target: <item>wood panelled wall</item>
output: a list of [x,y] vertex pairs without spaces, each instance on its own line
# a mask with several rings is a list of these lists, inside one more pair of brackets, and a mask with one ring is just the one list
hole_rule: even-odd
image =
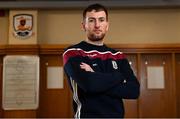
[[[143,117],[141,118],[150,117],[180,117],[180,69],[180,44],[149,44],[125,45],[117,44],[115,45],[108,45],[111,47],[119,50],[125,53],[130,63],[135,74],[138,78],[141,86],[141,93],[139,99],[135,100],[124,100],[125,106],[126,117]],[[2,102],[2,77],[3,61],[3,57],[7,55],[38,55],[40,58],[40,98],[39,105],[38,109],[34,110],[11,110],[7,111],[2,109],[2,103],[0,103],[0,118],[17,117],[45,117],[43,118],[50,117],[72,117],[73,113],[72,108],[72,103],[71,92],[69,89],[68,84],[66,80],[67,76],[64,76],[64,89],[47,89],[47,78],[46,74],[48,66],[63,66],[62,59],[62,54],[64,50],[68,45],[1,45],[0,48],[0,102]],[[164,75],[165,85],[164,89],[147,89],[147,66],[162,66],[164,69]]]

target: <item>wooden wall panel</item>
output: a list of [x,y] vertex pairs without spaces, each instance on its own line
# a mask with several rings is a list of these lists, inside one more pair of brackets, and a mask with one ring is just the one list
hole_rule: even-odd
[[[124,99],[123,102],[124,100],[125,112],[125,118],[137,118],[138,116],[138,100]],[[137,55],[135,54],[128,54],[127,57],[129,61],[129,63],[131,66],[135,75],[138,77],[137,66]]]
[[[180,60],[180,44],[151,44],[153,45],[145,44],[134,45],[122,44],[124,45],[118,44],[114,45],[109,45],[113,48],[118,49],[124,52],[124,53],[128,53],[127,57],[132,64],[132,67],[140,82],[141,88],[140,98],[137,100],[125,100],[125,110],[126,112],[125,117],[161,117],[180,117],[180,90],[180,74],[179,72],[180,68],[179,64]],[[64,80],[64,89],[47,89],[47,79],[46,75],[47,70],[47,66],[62,66],[62,57],[63,49],[70,45],[9,45],[5,46],[0,46],[0,54],[2,57],[0,57],[0,101],[2,102],[2,63],[3,56],[8,55],[22,55],[26,54],[33,55],[39,55],[41,60],[40,73],[40,102],[38,110],[18,110],[6,111],[2,109],[2,103],[0,104],[1,108],[0,113],[0,118],[7,117],[23,117],[25,118],[30,117],[34,118],[35,117],[39,118],[40,117],[48,118],[59,117],[73,117],[71,92],[68,85],[67,80],[65,75]],[[148,65],[159,66],[163,66],[165,70],[165,90],[151,90],[147,89],[147,74],[146,70],[147,66],[144,62],[148,61]],[[175,54],[175,61],[174,59],[174,55],[171,54]],[[177,110],[177,115],[175,114]],[[162,63],[165,62],[165,64]]]
[[[2,56],[1,60],[2,64],[3,64],[3,56],[8,55],[38,55],[38,50],[39,50],[37,45],[9,45],[5,46],[0,46],[0,54],[2,54]],[[36,110],[4,110],[2,109],[2,117],[5,118],[13,118],[11,117],[16,118],[35,118],[36,116]],[[1,78],[0,78],[1,80],[3,76],[2,73],[3,75],[3,65],[0,67],[1,73]],[[2,86],[1,88],[1,103],[2,101]],[[2,85],[2,80],[1,81],[1,87]],[[2,108],[2,104],[1,107]]]
[[[175,89],[174,91],[175,83],[172,74],[173,74],[172,61],[171,54],[145,54],[147,55],[142,55],[141,68],[141,87],[140,106],[140,114],[139,116],[143,118],[165,118],[176,117],[176,108]],[[148,89],[147,86],[147,67],[150,66],[161,66],[164,68],[164,72],[165,88],[163,89]]]
[[47,89],[47,67],[50,66],[63,66],[62,58],[61,55],[44,55],[42,56],[41,57],[41,71],[40,88],[40,103],[38,111],[38,113],[37,117],[50,118],[67,118],[72,117],[71,112],[71,104],[70,89],[69,89],[67,81],[64,78],[64,88],[62,89]]
[[[2,104],[1,102],[0,104],[1,108],[0,113],[0,118],[13,118],[11,117],[16,118],[25,118],[27,117],[32,118],[36,117],[36,111],[34,110],[3,110],[2,108]],[[0,101],[2,102],[2,91],[3,77],[3,56],[0,56],[0,77],[1,75],[0,80],[0,90],[1,88],[0,93]]]

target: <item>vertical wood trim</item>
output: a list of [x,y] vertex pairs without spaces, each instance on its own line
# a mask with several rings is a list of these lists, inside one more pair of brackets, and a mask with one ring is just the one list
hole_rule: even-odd
[[175,101],[173,107],[175,107],[174,110],[175,108],[174,113],[175,117],[177,117],[177,104],[176,106],[177,102],[177,98],[176,87],[177,89],[176,84],[176,57],[174,51],[172,54],[172,73],[173,87],[173,96],[175,99],[174,98]]
[[[2,76],[3,72],[3,59],[2,61],[3,57],[1,55],[0,58],[0,102],[2,102],[2,77],[3,75]],[[3,110],[4,109],[0,108],[0,118],[4,117],[3,116]],[[2,107],[2,103],[0,103],[1,108]]]
[[175,64],[176,72],[176,97],[177,95],[176,99],[177,103],[176,101],[177,106],[176,104],[177,110],[177,118],[180,118],[180,91],[179,93],[180,87],[180,76],[179,72],[180,66],[180,54],[177,54],[175,55],[176,59],[176,66]]
[[[141,74],[140,76],[141,72],[141,55],[139,52],[137,55],[137,78],[139,79],[140,87],[140,92],[141,92]],[[141,102],[140,98],[141,100],[140,96],[141,97],[141,93],[140,94],[139,100],[138,98],[137,103],[138,104],[137,107],[138,107],[137,110],[138,115],[136,116],[141,117],[141,112],[142,114],[141,109],[140,100]]]

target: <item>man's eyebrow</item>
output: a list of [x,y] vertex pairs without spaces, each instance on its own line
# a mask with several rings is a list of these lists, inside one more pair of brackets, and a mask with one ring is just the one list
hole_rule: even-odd
[[[95,17],[90,17],[87,19],[96,19]],[[98,17],[97,19],[99,19],[105,18],[107,17]]]
[[95,19],[95,17],[88,17],[88,19]]

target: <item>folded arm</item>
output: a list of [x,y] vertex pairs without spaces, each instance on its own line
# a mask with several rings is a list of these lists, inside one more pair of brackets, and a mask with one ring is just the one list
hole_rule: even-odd
[[75,80],[79,87],[86,92],[93,93],[97,93],[104,92],[110,89],[116,85],[121,83],[124,79],[123,75],[120,72],[104,73],[90,71],[86,71],[84,67],[84,70],[81,65],[83,61],[85,64],[85,61],[79,57],[72,57],[74,58],[70,58],[66,63],[64,67],[66,74],[67,72],[68,77],[71,77],[71,79]]
[[108,95],[120,98],[129,99],[137,99],[139,97],[140,93],[140,86],[139,82],[133,72],[131,68],[127,59],[123,59],[121,62],[120,66],[121,68],[122,75],[125,77],[123,82],[118,84],[117,85],[113,87],[109,90],[107,92]]

